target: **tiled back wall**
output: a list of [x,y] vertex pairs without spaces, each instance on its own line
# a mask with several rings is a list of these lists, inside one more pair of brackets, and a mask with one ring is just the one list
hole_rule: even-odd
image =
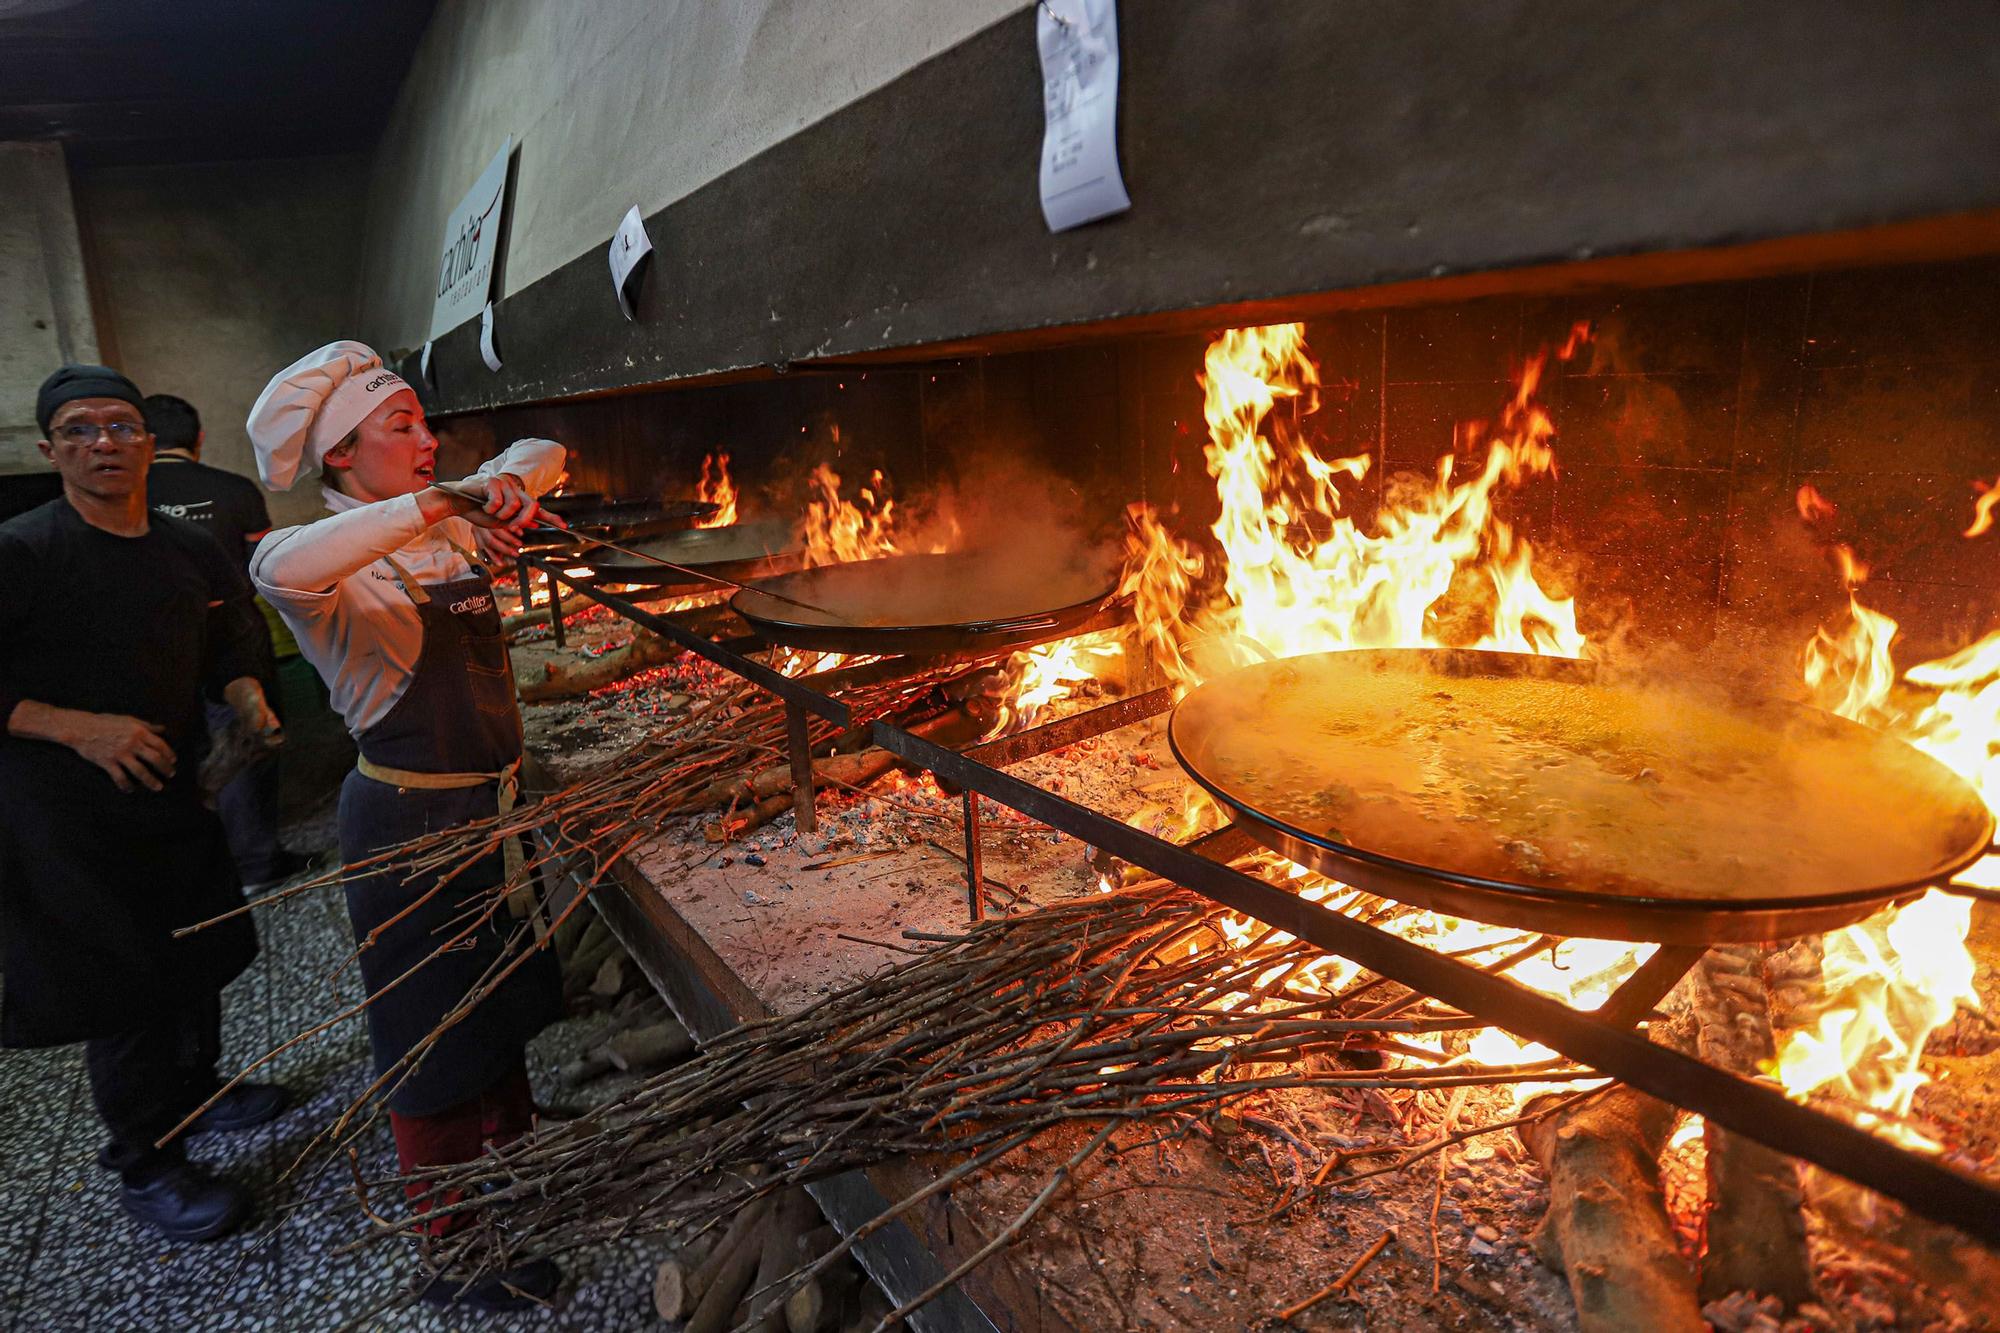
[[[2000,259],[1555,298],[1507,298],[1345,315],[1308,324],[1307,341],[1322,375],[1322,410],[1300,424],[1325,457],[1371,453],[1379,465],[1349,511],[1365,525],[1385,475],[1431,475],[1437,459],[1467,439],[1466,422],[1495,419],[1525,358],[1588,319],[1596,336],[1567,363],[1550,362],[1539,397],[1555,422],[1558,475],[1528,481],[1501,508],[1534,543],[1549,581],[1575,594],[1587,629],[1709,652],[1745,644],[1761,655],[1802,642],[1816,622],[1838,623],[1845,601],[1825,548],[1849,541],[1873,570],[1862,599],[1904,621],[1906,664],[2000,625],[2000,532],[1967,541],[1976,478],[2000,476]],[[459,428],[476,446],[488,436],[546,431],[577,447],[577,482],[685,494],[704,451],[728,448],[744,481],[790,494],[787,479],[824,456],[845,472],[880,464],[907,497],[971,473],[965,493],[1001,510],[1032,489],[983,465],[1001,459],[1059,477],[1101,529],[1115,533],[1119,509],[1134,499],[1177,508],[1182,531],[1200,534],[1215,508],[1202,457],[1201,336],[1122,340],[907,369],[797,374],[771,381],[506,412]],[[1808,483],[1837,508],[1816,530],[1799,521],[1793,496]],[[1481,448],[1460,450],[1460,478],[1484,459]]]

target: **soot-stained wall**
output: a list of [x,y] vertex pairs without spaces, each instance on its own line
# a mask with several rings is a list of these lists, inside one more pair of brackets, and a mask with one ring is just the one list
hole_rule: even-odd
[[[202,415],[207,441],[203,461],[253,478],[257,475],[244,423],[249,409],[271,375],[318,345],[353,334],[355,278],[366,159],[344,156],[252,162],[106,168],[85,173],[78,181],[78,210],[89,241],[91,270],[107,347],[114,347],[119,366],[145,391],[186,397]],[[305,521],[322,512],[316,485],[269,498],[278,523]]]
[[[1555,424],[1556,470],[1503,495],[1498,507],[1534,545],[1544,580],[1574,597],[1592,637],[1742,655],[1788,673],[1815,624],[1839,625],[1845,600],[1830,548],[1846,542],[1872,570],[1861,599],[1903,621],[1902,663],[1957,647],[2000,622],[2000,533],[1967,540],[1977,481],[2000,473],[2000,259],[1547,298],[1502,298],[1350,314],[1307,324],[1307,341],[1321,375],[1321,408],[1300,425],[1322,456],[1372,455],[1371,478],[1350,488],[1352,517],[1368,528],[1383,490],[1428,477],[1449,453],[1461,480],[1485,460],[1475,423],[1497,420],[1525,360],[1588,320],[1595,334],[1567,363],[1550,358],[1537,396]],[[904,368],[877,368],[501,412],[453,423],[460,462],[519,433],[548,433],[573,446],[575,486],[684,496],[706,452],[729,451],[740,479],[778,512],[797,512],[797,477],[823,459],[850,478],[880,465],[906,498],[958,481],[962,501],[987,508],[1074,502],[1090,533],[1116,536],[1123,506],[1141,500],[1172,511],[1176,529],[1199,537],[1218,508],[1203,459],[1202,336],[1126,340]],[[1834,507],[1831,517],[1802,521],[1796,495],[1807,484]],[[1059,486],[1021,489],[1021,473],[1060,478]]]

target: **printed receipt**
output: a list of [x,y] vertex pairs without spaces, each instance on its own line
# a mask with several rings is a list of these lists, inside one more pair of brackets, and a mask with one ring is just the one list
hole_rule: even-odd
[[1115,0],[1042,0],[1038,15],[1038,43],[1044,82],[1046,127],[1040,167],[1040,197],[1049,230],[1059,232],[1130,208],[1118,163],[1115,138],[1119,64]]

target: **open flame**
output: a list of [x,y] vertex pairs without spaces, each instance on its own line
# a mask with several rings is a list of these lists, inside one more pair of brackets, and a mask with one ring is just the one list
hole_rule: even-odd
[[[1965,944],[1971,921],[1971,899],[1936,892],[1826,937],[1822,965],[1823,1000],[1812,1026],[1792,1034],[1779,1053],[1775,1072],[1788,1094],[1798,1098],[1825,1093],[1864,1108],[1861,1120],[1909,1146],[1935,1148],[1937,1144],[1906,1120],[1917,1090],[1928,1080],[1919,1063],[1928,1036],[1951,1019],[1960,1001],[1976,1003],[1973,961]],[[1821,628],[1805,648],[1803,673],[1815,700],[1830,711],[1905,739],[1973,783],[1991,809],[2000,807],[2000,631],[1947,657],[1910,668],[1903,676],[1911,700],[1899,697],[1891,645],[1899,627],[1894,619],[1862,604],[1858,592],[1869,571],[1845,546],[1834,548],[1849,595],[1849,624],[1837,634]],[[1823,517],[1832,507],[1801,490],[1800,514]],[[1965,876],[1976,881],[2000,873],[2000,858],[1989,856]]]
[[696,487],[696,497],[699,502],[717,505],[716,512],[698,522],[697,526],[703,528],[716,528],[734,525],[738,520],[737,490],[729,473],[729,455],[725,452],[704,457]]
[[[1535,575],[1532,547],[1494,512],[1497,493],[1554,471],[1554,423],[1536,398],[1549,355],[1567,361],[1589,334],[1580,324],[1560,348],[1531,357],[1491,426],[1467,425],[1460,441],[1486,444],[1480,470],[1461,480],[1452,455],[1440,459],[1430,480],[1395,490],[1366,527],[1347,515],[1342,487],[1368,479],[1371,457],[1321,459],[1297,424],[1317,407],[1319,376],[1298,324],[1226,331],[1208,348],[1202,380],[1210,439],[1203,453],[1222,508],[1211,530],[1219,559],[1178,535],[1148,506],[1130,509],[1123,591],[1133,597],[1139,639],[1183,691],[1210,675],[1253,661],[1336,649],[1458,646],[1575,657],[1588,649],[1570,599],[1551,592]],[[1509,966],[1509,977],[1586,1010],[1599,1007],[1652,950],[1629,943],[1575,939],[1550,942]],[[1436,950],[1492,963],[1535,942],[1521,933],[1423,911],[1390,909],[1382,927]],[[1487,1027],[1450,1057],[1438,1037],[1414,1037],[1403,1044],[1430,1050],[1437,1059],[1507,1066],[1556,1058],[1556,1052]],[[1198,788],[1188,785],[1173,802],[1151,803],[1134,818],[1155,826],[1177,822],[1182,840],[1223,819]],[[1345,912],[1382,904],[1348,887],[1286,863],[1280,871],[1301,896]],[[1336,989],[1356,974],[1353,963],[1327,955],[1301,971],[1315,983]],[[1225,915],[1221,926],[1240,947],[1270,931],[1262,923]],[[1518,1085],[1517,1099],[1554,1086]]]
[[1080,686],[1099,678],[1124,658],[1125,648],[1121,631],[1114,629],[1046,643],[1012,654],[1005,666],[1007,681],[995,734],[1005,734],[1037,725],[1051,705],[1071,696]]
[[[1346,515],[1341,483],[1365,481],[1373,461],[1365,455],[1324,461],[1303,437],[1297,423],[1317,408],[1318,372],[1305,347],[1303,324],[1288,324],[1227,331],[1208,348],[1203,379],[1210,440],[1203,453],[1222,508],[1211,530],[1220,552],[1221,600],[1190,608],[1191,595],[1208,562],[1147,510],[1133,513],[1124,588],[1133,594],[1141,636],[1183,688],[1212,673],[1253,661],[1335,649],[1448,646],[1442,614],[1462,597],[1486,600],[1485,631],[1458,646],[1569,656],[1586,651],[1571,599],[1552,594],[1535,578],[1532,547],[1494,513],[1494,493],[1554,470],[1553,423],[1536,398],[1548,351],[1529,359],[1494,424],[1480,471],[1459,482],[1452,455],[1439,460],[1433,480],[1385,503],[1367,529]],[[1588,333],[1580,324],[1555,356],[1567,360]],[[1486,431],[1474,425],[1464,438],[1476,442]]]
[[820,463],[808,477],[809,498],[800,533],[807,567],[849,562],[903,553],[896,536],[896,506],[883,473],[875,469],[852,501],[842,496],[842,479],[828,464]]

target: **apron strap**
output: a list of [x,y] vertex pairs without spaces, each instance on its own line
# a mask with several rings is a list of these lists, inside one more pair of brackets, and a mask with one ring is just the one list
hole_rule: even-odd
[[[408,569],[391,555],[385,555],[381,558],[390,567],[396,578],[414,604],[421,606],[429,603],[431,599]],[[446,535],[446,544],[462,558],[482,577],[491,578],[490,568],[474,554]]]
[[391,569],[397,580],[415,605],[421,606],[429,604],[431,599],[407,568],[390,555],[385,555],[381,558]]

